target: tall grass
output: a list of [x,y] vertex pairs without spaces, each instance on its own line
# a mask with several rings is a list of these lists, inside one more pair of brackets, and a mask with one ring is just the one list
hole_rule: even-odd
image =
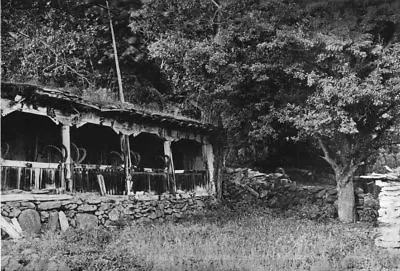
[[60,235],[49,235],[12,246],[3,249],[3,253],[21,254],[26,248],[34,249],[39,257],[50,257],[62,259],[74,270],[315,270],[400,270],[400,255],[391,254],[374,246],[373,239],[376,230],[368,224],[357,224],[347,225],[332,221],[322,223],[303,219],[288,218],[265,209],[238,211],[221,209],[204,216],[193,217],[171,222],[142,224],[132,223],[119,230],[110,230],[100,229],[89,232],[75,231]]

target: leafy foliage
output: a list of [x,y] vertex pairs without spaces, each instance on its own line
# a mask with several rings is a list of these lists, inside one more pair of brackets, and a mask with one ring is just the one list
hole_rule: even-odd
[[[75,1],[28,1],[10,0],[2,3],[3,14],[2,19],[2,72],[3,80],[30,82],[46,85],[61,87],[81,93],[84,88],[88,94],[99,88],[117,89],[117,79],[115,69],[108,15],[105,5],[105,1],[87,0]],[[129,14],[127,10],[140,8],[141,3],[137,1],[111,1],[110,10],[117,38],[117,46],[125,90],[125,95],[128,101],[139,103],[158,103],[162,107],[162,100],[160,91],[165,91],[163,80],[159,75],[158,68],[152,63],[146,60],[144,52],[145,47],[138,37],[132,35],[128,27]]]

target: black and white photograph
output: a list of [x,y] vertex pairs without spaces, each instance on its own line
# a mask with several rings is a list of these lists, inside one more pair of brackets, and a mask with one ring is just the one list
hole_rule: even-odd
[[1,0],[1,75],[0,134],[1,271],[275,271],[400,271],[400,0]]

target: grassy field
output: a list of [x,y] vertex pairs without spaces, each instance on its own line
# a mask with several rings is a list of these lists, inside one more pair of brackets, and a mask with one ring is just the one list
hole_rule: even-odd
[[2,241],[2,258],[7,255],[12,255],[25,264],[36,259],[49,259],[66,263],[73,270],[315,270],[400,270],[400,255],[389,254],[384,250],[376,248],[373,243],[375,230],[371,225],[365,224],[344,225],[336,221],[318,222],[286,216],[268,209],[257,208],[237,210],[232,210],[222,207],[203,216],[188,217],[177,221],[141,224],[121,221],[120,227],[109,229],[98,229],[87,232],[79,231],[71,231],[61,234],[46,234],[38,238],[29,238],[22,242]]

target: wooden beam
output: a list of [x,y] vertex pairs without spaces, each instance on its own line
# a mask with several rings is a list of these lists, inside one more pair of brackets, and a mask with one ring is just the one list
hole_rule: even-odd
[[31,168],[40,168],[53,169],[57,169],[59,165],[58,163],[53,163],[37,162],[27,161],[7,160],[2,160],[1,162],[1,166],[6,167],[12,167]]
[[1,195],[0,200],[0,202],[22,201],[56,201],[69,200],[73,198],[74,197],[70,195],[60,194],[49,195],[47,194],[38,194],[24,193],[21,193],[17,194],[5,194]]

